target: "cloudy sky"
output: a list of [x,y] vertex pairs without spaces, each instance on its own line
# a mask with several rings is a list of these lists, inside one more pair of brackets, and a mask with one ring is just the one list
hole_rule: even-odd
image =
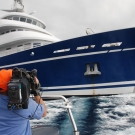
[[[121,29],[135,26],[135,0],[23,0],[25,7],[26,14],[36,10],[36,13],[33,15],[46,23],[46,30],[50,32],[56,36],[57,37],[63,40],[77,37],[86,35],[86,28],[90,28],[96,33],[113,30],[117,29]],[[11,9],[11,5],[13,5],[13,0],[0,0],[0,9]],[[6,13],[2,11],[0,11],[0,16],[5,15]]]

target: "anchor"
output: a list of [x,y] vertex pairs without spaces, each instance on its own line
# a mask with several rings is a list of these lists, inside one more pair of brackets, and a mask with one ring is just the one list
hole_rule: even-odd
[[97,75],[101,75],[101,73],[98,69],[97,63],[94,63],[94,68],[91,69],[90,66],[89,62],[86,66],[86,72],[83,74],[86,76]]

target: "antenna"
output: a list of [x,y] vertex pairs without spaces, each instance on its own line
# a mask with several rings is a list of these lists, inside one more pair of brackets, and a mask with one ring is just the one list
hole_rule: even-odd
[[28,14],[31,15],[37,12],[35,11],[32,12]]
[[86,34],[89,35],[94,34],[93,30],[91,28],[87,28],[86,30]]
[[24,9],[23,0],[14,0],[14,3],[11,9],[11,10],[0,9],[3,11],[10,12],[24,12]]
[[15,12],[21,12],[22,11],[23,12],[24,11],[24,7],[23,2],[22,0],[14,0],[13,8],[12,9],[17,11]]

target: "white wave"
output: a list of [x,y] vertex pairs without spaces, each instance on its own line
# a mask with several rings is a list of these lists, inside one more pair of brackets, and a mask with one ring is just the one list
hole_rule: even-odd
[[[71,110],[72,110],[74,118],[78,125],[78,129],[84,127],[86,127],[88,115],[91,115],[90,111],[94,111],[94,119],[95,117],[94,125],[92,125],[93,128],[98,129],[95,135],[135,135],[135,125],[134,127],[135,119],[135,94],[120,94],[122,95],[118,95],[99,97],[89,97],[85,98],[77,97],[73,97],[69,98],[70,104],[72,106],[73,106]],[[54,100],[52,101],[47,101],[45,102],[47,106],[48,113],[47,117],[41,119],[40,121],[36,120],[32,120],[31,125],[36,123],[41,124],[53,124],[56,118],[57,118],[66,113],[66,109],[64,108],[64,104],[62,100]],[[67,121],[68,121],[67,117],[66,117],[61,124],[62,129],[60,130],[67,130],[68,125],[69,126]],[[85,132],[89,135],[89,129]],[[94,105],[95,108],[90,108]],[[66,122],[67,125],[63,126]]]
[[113,95],[110,97],[123,97],[121,98],[126,97],[135,97],[135,93],[128,93],[130,94],[125,94]]
[[[117,135],[135,135],[135,127],[131,127],[131,128],[126,129],[122,131],[117,131],[117,133],[116,131]],[[116,135],[116,134],[115,133],[115,135]]]
[[39,120],[33,119],[35,120],[30,120],[30,122],[31,126],[39,124],[38,125],[48,124],[49,122],[49,124],[58,116],[62,113],[65,113],[66,111],[65,107],[64,109],[64,104],[62,100],[54,100],[52,101],[45,101],[45,102],[47,109],[47,116],[43,118],[42,118]]
[[135,135],[135,127],[130,127],[132,128],[128,128],[126,129],[121,131],[117,131],[117,128],[116,131],[108,130],[100,131],[96,132],[96,134],[94,135]]

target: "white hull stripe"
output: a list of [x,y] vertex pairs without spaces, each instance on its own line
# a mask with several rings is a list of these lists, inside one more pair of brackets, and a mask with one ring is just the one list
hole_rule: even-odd
[[93,87],[97,87],[106,86],[110,86],[123,85],[127,85],[134,84],[135,86],[135,80],[131,81],[115,82],[107,83],[91,84],[79,85],[72,85],[66,86],[62,86],[48,87],[42,87],[42,88],[47,90],[48,89],[62,89],[75,88],[80,88]]
[[135,48],[127,48],[123,49],[123,51],[134,50],[135,50]]
[[122,50],[123,49],[118,49],[114,50],[110,50],[109,52],[118,52]]
[[25,62],[14,64],[2,66],[0,68],[2,68],[16,66],[28,64],[36,63],[41,62],[54,60],[68,58],[77,57],[91,55],[99,54],[106,53],[109,51],[108,50],[104,51],[95,52],[87,53],[77,54],[64,56],[49,58],[43,59],[31,61]]
[[131,86],[127,87],[117,87],[113,88],[99,89],[94,89],[96,90],[91,89],[75,90],[70,91],[72,90],[67,91],[69,90],[58,91],[60,90],[54,91],[43,91],[42,97],[44,97],[44,95],[57,95],[72,96],[76,95],[85,96],[83,95],[87,96],[106,95],[121,94],[131,93],[135,92],[135,88],[134,86]]
[[128,48],[121,50],[122,49],[110,50],[111,51],[108,50],[95,52],[85,53],[77,54],[62,56],[56,57],[43,59],[31,61],[18,63],[17,64],[13,64],[2,66],[0,66],[0,68],[3,68],[16,66],[29,64],[41,62],[55,60],[69,58],[77,57],[84,56],[92,55],[99,54],[107,53],[108,51],[111,52],[126,51],[131,50],[135,50],[135,48]]

